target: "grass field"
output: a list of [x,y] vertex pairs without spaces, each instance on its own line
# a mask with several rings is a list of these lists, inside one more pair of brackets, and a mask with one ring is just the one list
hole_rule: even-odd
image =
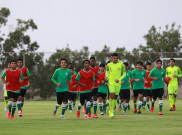
[[156,102],[155,111],[152,113],[142,109],[142,114],[133,114],[133,103],[130,101],[131,109],[129,112],[127,109],[127,115],[122,115],[122,111],[116,111],[116,117],[111,120],[108,116],[108,110],[106,115],[101,116],[98,109],[99,115],[99,119],[93,119],[93,118],[86,120],[83,119],[83,113],[79,119],[76,116],[76,110],[71,114],[67,109],[65,116],[66,119],[62,120],[60,118],[61,108],[59,108],[56,116],[52,116],[52,112],[55,105],[57,101],[26,101],[23,111],[23,117],[19,118],[18,116],[17,109],[15,115],[17,119],[16,120],[6,119],[6,112],[4,112],[4,102],[0,102],[0,135],[51,135],[55,135],[59,134],[64,135],[70,134],[83,135],[98,134],[102,135],[103,134],[108,135],[112,134],[115,135],[119,134],[126,135],[144,135],[142,134],[151,135],[182,135],[182,100],[177,100],[177,111],[169,112],[169,107],[168,100],[164,100],[164,104],[163,111],[164,115],[160,116],[158,114],[158,101]]

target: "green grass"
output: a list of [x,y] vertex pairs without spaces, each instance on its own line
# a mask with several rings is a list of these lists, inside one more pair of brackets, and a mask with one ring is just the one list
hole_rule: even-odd
[[6,119],[6,112],[4,112],[4,102],[0,102],[0,135],[55,135],[60,134],[58,135],[76,134],[80,135],[82,134],[87,135],[94,134],[98,134],[102,135],[103,134],[108,135],[112,134],[117,135],[139,135],[143,134],[150,135],[182,135],[182,100],[177,100],[176,107],[177,105],[177,111],[169,112],[169,107],[168,100],[164,100],[164,104],[163,111],[164,115],[160,116],[158,114],[158,101],[156,102],[155,107],[155,111],[152,113],[142,109],[142,114],[133,114],[133,103],[130,101],[131,109],[129,112],[127,109],[127,115],[122,115],[122,111],[116,110],[116,117],[111,120],[108,116],[108,110],[106,115],[102,116],[98,113],[99,119],[93,119],[93,118],[86,120],[83,119],[83,113],[79,119],[76,116],[76,110],[71,114],[67,109],[65,116],[66,119],[60,120],[61,108],[59,108],[56,116],[52,116],[52,112],[55,105],[57,101],[26,101],[24,106],[23,113],[23,117],[19,118],[17,109],[15,114],[16,120]]

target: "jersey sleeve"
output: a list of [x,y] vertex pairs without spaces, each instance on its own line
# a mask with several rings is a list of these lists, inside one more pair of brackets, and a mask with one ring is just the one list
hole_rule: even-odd
[[68,76],[68,80],[71,81],[72,77],[71,76],[71,72],[69,70]]
[[81,77],[79,72],[76,77],[76,80],[79,81]]
[[178,68],[178,77],[182,77],[182,73],[179,67]]
[[24,79],[23,74],[21,71],[20,75],[20,79],[23,80]]
[[57,80],[56,82],[57,76],[57,70],[56,70],[53,75],[51,79],[54,84],[57,84]]
[[93,75],[93,82],[95,82],[95,75]]
[[135,73],[134,69],[131,74],[131,78],[134,79]]
[[163,68],[164,72],[163,77],[165,77],[166,72]]
[[146,77],[146,71],[144,71],[144,77]]
[[123,63],[121,66],[122,72],[122,76],[118,79],[121,81],[124,77],[125,79],[126,74],[125,67]]
[[109,64],[107,64],[106,71],[106,78],[110,77],[109,76]]
[[154,74],[153,70],[152,70],[149,75],[149,77],[152,77]]
[[2,75],[3,78],[7,77],[6,76],[6,71],[4,71]]
[[27,76],[30,76],[30,73],[28,69],[27,70]]

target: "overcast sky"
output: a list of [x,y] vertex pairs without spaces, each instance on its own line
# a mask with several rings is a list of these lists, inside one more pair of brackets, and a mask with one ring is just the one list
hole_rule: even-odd
[[57,49],[66,47],[66,44],[69,44],[70,48],[74,50],[76,49],[80,50],[84,46],[88,46],[91,52],[93,52],[96,50],[101,50],[105,44],[111,47],[111,50],[114,51],[117,47],[121,47],[125,46],[127,50],[131,50],[141,44],[145,44],[145,39],[144,41],[143,35],[147,33],[151,26],[154,25],[158,27],[162,26],[163,28],[166,24],[170,24],[174,22],[178,25],[182,25],[182,0],[0,0],[0,7],[6,7],[10,9],[11,13],[8,24],[9,28],[6,31],[10,30],[12,26],[15,26],[17,18],[24,19],[28,19],[32,18],[38,26],[38,30],[29,33],[33,41],[36,40],[40,46],[39,51],[49,52],[53,52]]

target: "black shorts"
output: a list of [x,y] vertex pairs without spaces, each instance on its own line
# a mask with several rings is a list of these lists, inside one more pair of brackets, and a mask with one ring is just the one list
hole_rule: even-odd
[[20,95],[21,97],[25,97],[26,91],[26,89],[21,89],[20,91]]
[[67,91],[63,92],[56,92],[57,96],[57,102],[58,104],[62,104],[62,102],[67,102],[68,100],[69,92]]
[[11,91],[7,91],[8,99],[14,98],[13,99],[17,100],[20,95],[20,93],[16,93]]
[[74,101],[76,101],[77,95],[77,93],[69,92],[69,94],[68,99]]
[[152,97],[152,90],[145,90],[147,89],[144,90],[145,92],[144,91],[145,95],[144,97],[148,97],[146,96]]
[[164,90],[163,88],[158,88],[160,89],[152,89],[152,95],[154,99],[157,99],[157,97],[160,98],[162,98]]
[[102,97],[102,99],[106,99],[107,95],[106,93],[102,93],[98,92],[98,97]]
[[120,99],[130,99],[130,89],[124,89],[120,90],[120,91],[119,95]]
[[94,90],[92,92],[92,96],[98,96],[98,88],[94,88]]
[[134,97],[138,97],[139,94],[143,94],[143,89],[136,89],[138,90],[133,90],[134,96]]
[[87,92],[89,93],[80,93],[80,101],[81,105],[84,105],[85,101],[91,101],[92,96],[92,92]]

